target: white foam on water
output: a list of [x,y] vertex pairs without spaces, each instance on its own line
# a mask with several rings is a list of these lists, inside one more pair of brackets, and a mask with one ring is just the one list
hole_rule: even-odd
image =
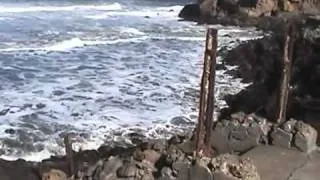
[[30,6],[24,7],[4,6],[0,6],[0,13],[16,13],[35,12],[48,12],[67,11],[82,11],[91,10],[108,11],[112,11],[121,10],[122,8],[121,4],[117,3],[112,3],[114,4],[106,5],[101,4],[97,5],[85,5],[65,6]]
[[[0,69],[3,85],[0,90],[0,110],[11,109],[8,113],[0,117],[0,148],[6,153],[0,157],[12,160],[19,158],[37,161],[56,154],[63,155],[64,151],[62,136],[68,132],[75,133],[74,149],[95,149],[105,142],[123,144],[131,143],[128,137],[131,132],[140,133],[147,138],[166,138],[173,134],[190,132],[194,125],[196,113],[196,96],[199,85],[201,71],[203,63],[203,49],[205,38],[205,26],[195,26],[195,23],[171,21],[176,17],[183,6],[159,7],[137,7],[133,5],[130,9],[124,6],[117,10],[99,9],[94,6],[74,6],[62,7],[58,6],[26,7],[25,11],[19,7],[3,11],[8,12],[18,12],[57,11],[53,13],[47,13],[51,22],[60,22],[65,14],[59,11],[83,10],[87,8],[88,12],[74,13],[68,20],[64,29],[36,18],[45,14],[19,14],[17,21],[22,17],[35,22],[34,26],[28,27],[22,31],[14,30],[17,36],[1,44],[0,54],[2,58]],[[235,93],[244,86],[239,79],[234,79],[221,71],[217,71],[217,105],[222,108],[225,104],[221,100],[221,94],[228,92]],[[250,37],[245,30],[240,30],[232,28],[219,27],[219,46],[233,47],[239,42],[228,43],[239,37]],[[179,125],[172,123],[171,119],[178,116],[184,116],[190,121],[190,125]],[[10,144],[1,144],[1,139],[18,140],[13,143],[21,143],[21,147],[10,147]],[[24,147],[40,145],[44,145],[44,149],[35,149],[34,152]],[[3,131],[10,128],[24,133],[17,132],[12,135]],[[42,108],[36,107],[40,103],[45,104]],[[229,33],[231,37],[220,37]],[[134,22],[126,23],[126,18]],[[31,139],[24,140],[25,135]],[[89,135],[81,137],[81,133]],[[59,95],[54,91],[61,91]],[[23,37],[20,42],[19,35]],[[147,16],[151,18],[139,18]],[[218,58],[219,63],[223,60]]]
[[[146,36],[141,36],[143,37],[136,37],[123,39],[103,40],[82,40],[79,38],[74,38],[60,42],[58,42],[52,45],[48,45],[44,47],[32,47],[34,48],[28,47],[24,47],[8,48],[0,49],[0,52],[4,52],[25,51],[68,51],[74,48],[77,48],[87,46],[101,45],[110,44],[126,43],[131,42],[139,42],[151,38]],[[127,31],[130,33],[135,34],[139,34],[143,35],[143,32],[139,32],[139,31],[132,28]]]
[[145,35],[145,33],[138,30],[139,29],[128,27],[121,27],[120,29],[120,33],[124,33],[136,35]]
[[127,10],[119,11],[105,12],[103,15],[110,17],[113,16],[133,16],[140,17],[159,18],[166,18],[167,20],[172,19],[180,19],[178,16],[178,15],[181,9],[182,11],[183,6],[167,6],[169,7],[150,8],[145,9],[143,8],[139,10],[135,10],[125,11]]
[[84,16],[85,18],[97,20],[105,19],[109,17],[107,14],[101,14],[97,15],[88,15]]

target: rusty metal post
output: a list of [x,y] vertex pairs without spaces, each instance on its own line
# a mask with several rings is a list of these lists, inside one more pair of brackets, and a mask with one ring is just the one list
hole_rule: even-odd
[[214,97],[215,91],[215,85],[216,67],[216,63],[217,43],[217,30],[215,29],[209,29],[209,33],[211,38],[213,38],[209,41],[212,44],[208,44],[207,49],[211,60],[210,62],[209,81],[209,85],[208,90],[209,90],[208,94],[206,118],[205,126],[206,130],[205,141],[205,145],[207,148],[211,148],[211,138],[214,118],[215,95]]
[[212,28],[207,30],[206,42],[206,46],[204,58],[204,64],[202,78],[201,82],[200,97],[200,102],[198,122],[196,129],[196,152],[197,156],[201,156],[203,152],[206,156],[211,150],[210,140],[213,122],[214,102],[214,91],[215,75],[216,59],[217,37],[217,30]]
[[277,123],[279,124],[286,120],[287,105],[290,86],[291,72],[292,62],[293,40],[292,32],[293,30],[291,26],[289,26],[289,27],[285,34],[284,41],[283,50],[282,69],[280,82],[278,107],[277,116]]
[[74,170],[75,172],[74,165],[74,161],[73,157],[74,157],[72,148],[72,144],[71,139],[69,134],[64,137],[64,141],[66,153],[67,162],[69,167],[69,174],[70,172],[69,176],[73,176],[75,174]]

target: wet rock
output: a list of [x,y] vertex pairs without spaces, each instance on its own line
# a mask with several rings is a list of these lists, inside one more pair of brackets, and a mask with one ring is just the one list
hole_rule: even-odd
[[38,109],[42,109],[42,108],[46,107],[46,105],[41,103],[37,103],[39,104],[36,104],[36,106]]
[[185,6],[184,7],[181,11],[178,16],[181,18],[183,18],[187,20],[195,20],[195,21],[200,18],[201,15],[200,8],[199,4],[189,4]]
[[271,134],[272,144],[275,145],[280,146],[286,148],[291,148],[291,143],[293,139],[293,134],[290,132],[288,132],[280,128],[276,128]]
[[300,150],[308,153],[312,151],[316,148],[317,137],[318,133],[317,132],[313,127],[300,121],[296,123],[296,129],[297,131],[295,135],[294,136],[294,145]]
[[77,117],[81,114],[77,113],[72,113],[71,116],[76,117]]
[[54,92],[53,90],[53,95],[57,96],[61,96],[61,95],[65,94],[65,92],[60,90],[55,90]]
[[193,125],[194,123],[189,119],[183,116],[180,116],[172,118],[170,122],[174,125],[178,126],[181,125]]
[[62,171],[54,169],[53,169],[48,172],[43,174],[42,179],[43,180],[67,180],[67,175]]
[[10,128],[11,129],[7,129],[6,128],[5,133],[9,134],[13,135],[11,134],[15,134],[16,131],[15,130]]
[[0,116],[4,116],[10,111],[9,107],[8,109],[4,109],[0,111]]
[[142,139],[143,139],[146,137],[142,134],[137,132],[133,132],[128,134],[127,135],[129,139],[130,139],[133,144],[139,144],[143,143]]

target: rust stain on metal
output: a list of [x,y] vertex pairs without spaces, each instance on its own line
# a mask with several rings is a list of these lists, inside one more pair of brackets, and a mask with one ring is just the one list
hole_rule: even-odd
[[73,152],[71,139],[70,135],[66,135],[64,138],[64,141],[66,153],[67,162],[69,166],[69,176],[73,176],[75,174],[74,171],[75,170],[74,167],[74,161],[73,156],[74,158]]
[[199,156],[203,155],[201,153],[206,156],[210,156],[211,152],[211,135],[213,123],[214,103],[215,72],[216,66],[216,60],[217,38],[217,29],[210,28],[207,32],[206,43],[206,47],[204,59],[203,73],[202,76],[200,94],[200,102],[198,122],[196,129],[196,154]]
[[292,57],[294,42],[294,29],[292,25],[288,25],[288,29],[285,34],[284,40],[283,53],[282,65],[281,78],[280,82],[278,106],[277,117],[277,123],[279,124],[285,121],[286,119],[287,106],[290,87],[291,74],[292,62]]

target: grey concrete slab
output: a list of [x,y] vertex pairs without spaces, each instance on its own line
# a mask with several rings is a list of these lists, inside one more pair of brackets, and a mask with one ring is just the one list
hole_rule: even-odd
[[[243,157],[249,157],[253,162],[256,166],[260,175],[261,180],[286,180],[291,177],[293,172],[303,166],[308,160],[308,156],[306,153],[300,152],[296,150],[291,150],[275,146],[260,146],[255,148],[243,155]],[[308,178],[303,180],[309,180]],[[320,175],[319,178],[320,180]]]
[[292,173],[292,176],[287,180],[319,180],[320,178],[320,152],[318,151],[314,151],[316,152],[311,153],[307,162],[301,167],[297,169],[296,170],[296,171]]

